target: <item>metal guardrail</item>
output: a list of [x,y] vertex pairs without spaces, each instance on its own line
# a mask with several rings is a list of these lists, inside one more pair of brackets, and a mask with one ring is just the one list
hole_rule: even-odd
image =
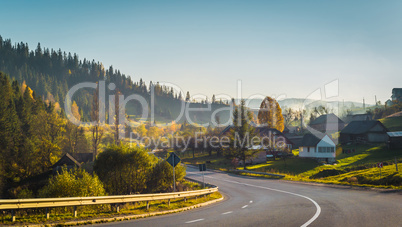
[[[169,205],[171,199],[178,199],[182,198],[185,200],[189,197],[194,197],[198,196],[207,195],[218,191],[218,187],[192,191],[186,191],[169,193],[151,194],[124,195],[110,196],[84,197],[49,198],[20,199],[0,199],[0,210],[12,210],[12,221],[15,221],[15,210],[21,209],[36,208],[50,208],[59,207],[74,206],[74,216],[77,216],[76,206],[81,206],[89,205],[112,204],[121,204],[133,202],[147,202],[147,210],[149,207],[149,201],[165,200],[169,200]],[[46,217],[49,218],[49,209],[46,209]],[[117,207],[117,212],[119,212],[119,208]]]

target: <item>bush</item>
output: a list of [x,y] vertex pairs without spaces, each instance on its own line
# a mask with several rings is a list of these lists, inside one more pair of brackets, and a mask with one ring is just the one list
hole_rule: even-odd
[[353,184],[358,184],[359,182],[357,177],[353,176],[347,179],[347,181],[348,183]]
[[[164,159],[159,159],[153,155],[149,155],[144,148],[136,147],[131,148],[127,146],[123,145],[118,146],[112,145],[98,155],[94,165],[94,170],[104,184],[107,192],[112,195],[140,194],[150,192],[163,192],[172,191],[173,173],[172,167]],[[184,165],[177,165],[175,168],[176,182],[181,182],[186,174]]]
[[34,195],[32,191],[26,188],[21,190],[20,190],[17,195],[17,197],[16,195],[17,199],[21,199],[34,198]]
[[54,198],[61,197],[77,197],[98,196],[102,196],[106,195],[105,190],[102,183],[96,175],[92,176],[88,173],[81,169],[74,169],[69,171],[65,168],[63,168],[62,172],[54,176],[50,179],[48,184],[43,188],[39,190],[39,197],[45,198],[48,197]]
[[[158,163],[154,165],[151,175],[148,182],[148,192],[160,192],[173,191],[173,169],[171,165],[166,161],[161,159]],[[182,181],[186,174],[186,170],[184,165],[178,164],[175,168],[176,183]]]
[[117,146],[115,145],[110,146],[104,151],[98,155],[94,165],[94,170],[104,184],[106,190],[109,194],[116,195],[133,194],[144,193],[147,188],[147,181],[151,173],[153,164],[157,162],[157,158],[148,154],[145,149],[137,147],[130,148],[124,145]]

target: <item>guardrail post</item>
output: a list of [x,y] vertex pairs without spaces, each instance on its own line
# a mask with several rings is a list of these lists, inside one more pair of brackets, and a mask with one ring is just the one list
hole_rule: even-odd
[[188,201],[187,200],[185,196],[184,198],[184,202]]
[[46,219],[49,219],[50,217],[50,208],[46,208],[46,212],[45,210],[46,214]]
[[170,199],[168,199],[168,205],[170,208]]
[[146,202],[147,210],[149,210],[149,201]]
[[11,221],[14,222],[15,222],[16,218],[15,214],[15,210],[12,210],[11,213]]
[[116,204],[116,212],[119,213],[120,209],[120,204]]
[[204,198],[206,201],[206,195],[205,193]]
[[74,217],[77,217],[77,206],[74,206]]

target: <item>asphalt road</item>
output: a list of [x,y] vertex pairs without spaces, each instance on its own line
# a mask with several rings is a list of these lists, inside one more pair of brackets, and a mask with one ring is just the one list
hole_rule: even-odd
[[[205,181],[218,186],[220,191],[226,196],[224,201],[208,206],[179,213],[136,220],[121,222],[101,224],[111,226],[230,226],[360,226],[402,226],[402,193],[372,191],[309,185],[297,183],[233,175],[224,173],[207,171],[205,175]],[[187,168],[187,176],[201,181],[203,179],[196,169]]]

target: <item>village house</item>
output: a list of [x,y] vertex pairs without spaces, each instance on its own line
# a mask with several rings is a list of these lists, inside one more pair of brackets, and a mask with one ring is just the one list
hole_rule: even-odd
[[67,153],[59,159],[51,168],[52,168],[54,173],[59,172],[62,170],[63,166],[64,166],[69,170],[75,168],[80,168],[81,166],[81,165],[74,157]]
[[329,136],[325,134],[321,136],[317,136],[312,134],[307,134],[305,135],[304,135],[303,139],[299,148],[299,157],[306,158],[311,158],[316,159],[320,161],[325,161],[328,163],[332,163],[336,161],[336,147],[335,143],[331,140]]
[[345,119],[346,122],[349,123],[353,121],[360,121],[373,120],[372,117],[372,116],[373,115],[365,113],[367,114],[348,114]]
[[345,123],[334,114],[332,113],[330,114],[322,115],[317,118],[311,122],[309,124],[310,127],[314,129],[323,133],[332,133],[337,132],[341,130],[345,127]]
[[340,133],[340,143],[344,144],[349,143],[384,143],[388,141],[387,129],[380,121],[372,120],[370,121],[353,121],[348,124]]

